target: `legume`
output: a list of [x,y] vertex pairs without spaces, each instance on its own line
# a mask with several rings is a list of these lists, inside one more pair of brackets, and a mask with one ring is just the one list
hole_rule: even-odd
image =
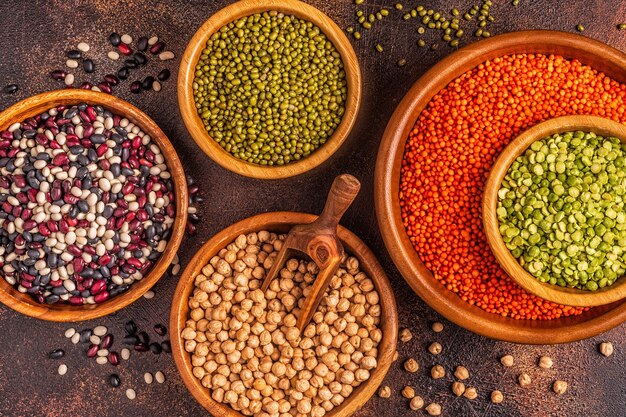
[[196,107],[209,135],[227,151],[237,158],[259,165],[284,165],[308,156],[325,143],[335,130],[341,121],[347,96],[347,84],[342,60],[334,46],[320,30],[310,22],[276,12],[267,12],[238,19],[222,28],[208,40],[196,67],[193,89]]
[[608,357],[612,355],[614,351],[613,343],[609,342],[601,342],[599,346],[599,350],[602,355],[606,357]]
[[498,192],[497,216],[500,223],[499,229],[506,246],[525,269],[539,281],[560,286],[594,291],[611,285],[626,272],[626,254],[623,249],[626,245],[626,217],[622,200],[625,190],[622,184],[626,173],[623,169],[625,153],[619,138],[606,138],[578,131],[558,134],[536,141],[512,163]]
[[263,410],[269,414],[321,416],[343,403],[353,390],[370,377],[370,373],[377,365],[377,347],[383,332],[378,328],[381,313],[378,294],[371,279],[361,272],[356,258],[348,257],[343,260],[311,322],[302,333],[295,327],[298,302],[319,271],[315,263],[290,259],[264,294],[259,288],[286,236],[265,231],[240,236],[210,260],[195,280],[195,288],[189,300],[190,316],[181,334],[185,350],[191,354],[194,375],[210,391],[213,399],[247,415],[258,414]]
[[[491,313],[518,319],[551,319],[579,314],[585,310],[543,301],[520,288],[501,269],[490,250],[482,229],[481,198],[486,177],[493,163],[503,148],[521,131],[543,120],[569,114],[593,114],[626,123],[626,117],[618,110],[624,106],[626,87],[585,65],[556,56],[520,54],[496,58],[480,65],[453,81],[434,97],[419,117],[406,144],[400,183],[400,200],[403,221],[408,235],[425,266],[450,290],[458,294],[462,299]],[[558,89],[559,97],[553,94]]]
[[[81,104],[77,106],[59,106],[23,122],[14,124],[0,133],[0,262],[5,280],[21,292],[30,294],[41,304],[67,303],[75,305],[100,303],[126,291],[131,284],[148,273],[165,248],[170,235],[175,211],[172,179],[160,150],[139,127],[101,107]],[[92,336],[90,331],[79,336],[85,342]]]

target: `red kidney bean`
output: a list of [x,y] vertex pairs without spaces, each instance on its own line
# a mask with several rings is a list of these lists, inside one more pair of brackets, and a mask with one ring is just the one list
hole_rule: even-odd
[[94,296],[94,301],[97,303],[101,303],[109,299],[110,294],[106,291],[104,291]]
[[[84,301],[83,297],[79,296],[73,296],[69,298],[68,302],[72,305],[81,305],[85,302]],[[78,286],[77,287],[78,289]]]
[[106,334],[102,339],[99,346],[100,349],[109,349],[112,345],[114,340],[112,334]]
[[99,346],[95,344],[91,344],[89,348],[86,353],[87,357],[91,358],[96,357],[97,353],[99,349]]
[[93,284],[90,289],[90,292],[94,295],[98,295],[102,293],[106,288],[106,281],[104,280],[98,280],[93,283]]
[[109,363],[115,366],[118,366],[120,362],[119,356],[117,352],[110,352],[108,356],[108,359]]

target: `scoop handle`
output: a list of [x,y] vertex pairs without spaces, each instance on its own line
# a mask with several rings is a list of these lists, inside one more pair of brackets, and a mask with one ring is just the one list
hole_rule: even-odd
[[321,225],[335,229],[339,223],[340,219],[355,199],[360,190],[361,185],[358,179],[351,175],[347,174],[343,174],[335,178],[330,190],[323,210],[317,221]]

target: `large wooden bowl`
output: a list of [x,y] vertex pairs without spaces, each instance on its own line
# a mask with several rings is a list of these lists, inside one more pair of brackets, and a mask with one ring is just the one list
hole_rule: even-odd
[[[261,179],[279,179],[298,175],[314,168],[321,164],[337,151],[348,136],[357,117],[361,99],[361,74],[357,58],[350,42],[341,29],[324,13],[312,6],[296,0],[241,0],[220,10],[209,18],[197,31],[189,43],[182,58],[179,70],[178,85],[178,96],[179,108],[185,124],[193,139],[210,158],[223,167],[244,176]],[[279,11],[311,22],[322,30],[340,54],[344,65],[348,90],[343,117],[338,127],[325,143],[307,157],[281,166],[263,166],[238,159],[223,149],[208,133],[197,111],[193,94],[193,82],[195,75],[195,68],[208,39],[214,33],[227,24],[239,18],[268,11]]]
[[568,288],[541,282],[525,270],[513,256],[506,246],[499,231],[499,223],[496,213],[498,198],[498,191],[512,163],[536,141],[560,133],[576,131],[593,132],[601,136],[617,137],[626,144],[626,126],[612,120],[595,116],[577,115],[554,118],[538,124],[525,131],[512,141],[503,151],[492,168],[485,186],[482,214],[484,227],[488,242],[496,258],[504,270],[521,286],[530,292],[542,298],[556,303],[573,306],[588,307],[603,305],[618,301],[626,297],[626,278],[620,277],[613,285],[594,291],[588,291],[575,288]]
[[[312,222],[318,216],[293,212],[274,212],[253,216],[232,225],[212,237],[195,255],[182,274],[173,298],[170,322],[170,336],[172,344],[172,353],[177,367],[187,387],[198,402],[214,416],[244,417],[226,404],[219,403],[212,399],[210,393],[192,373],[191,355],[185,351],[180,335],[189,316],[188,300],[194,289],[195,278],[210,259],[240,235],[263,230],[279,233],[287,233],[293,225]],[[348,253],[359,258],[361,269],[373,280],[380,297],[381,307],[381,328],[383,336],[378,348],[378,365],[371,373],[370,379],[363,383],[339,406],[326,415],[330,417],[344,417],[350,415],[363,406],[374,393],[386,375],[392,362],[397,341],[398,321],[395,298],[385,273],[372,252],[359,238],[343,227],[339,226],[338,235]]]
[[29,294],[22,294],[0,276],[0,302],[21,313],[43,320],[61,322],[74,322],[93,319],[110,314],[130,304],[139,298],[155,284],[167,270],[180,245],[185,230],[188,200],[185,175],[175,150],[164,133],[152,119],[136,107],[125,101],[108,94],[78,89],[66,89],[40,94],[23,100],[10,107],[0,114],[0,130],[7,129],[13,122],[21,122],[26,119],[37,115],[55,106],[85,103],[93,105],[100,105],[117,114],[125,117],[142,128],[161,149],[174,183],[176,214],[171,236],[164,252],[146,276],[132,284],[127,291],[100,304],[78,306],[38,304]]
[[626,55],[602,43],[579,35],[553,31],[528,31],[505,34],[471,44],[448,56],[432,68],[414,84],[399,105],[386,128],[378,154],[375,176],[375,195],[376,211],[380,230],[389,253],[400,272],[413,289],[426,303],[453,322],[472,331],[492,338],[519,343],[538,344],[563,343],[591,337],[616,326],[626,320],[626,302],[622,301],[592,309],[578,316],[546,321],[516,320],[488,313],[478,307],[469,304],[443,286],[424,265],[412,245],[403,225],[398,195],[402,160],[408,135],[419,115],[432,98],[449,83],[477,65],[487,60],[514,53],[532,53],[557,54],[589,65],[622,83],[626,83]]

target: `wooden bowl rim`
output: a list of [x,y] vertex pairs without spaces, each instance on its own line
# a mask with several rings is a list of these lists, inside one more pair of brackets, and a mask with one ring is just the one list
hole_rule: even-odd
[[[178,97],[179,109],[188,131],[196,143],[212,160],[228,170],[244,176],[260,179],[281,179],[301,174],[320,165],[333,155],[346,140],[356,120],[361,102],[362,89],[361,74],[357,57],[350,42],[339,26],[329,17],[317,8],[297,0],[240,0],[221,9],[202,24],[190,41],[181,60],[178,79]],[[225,25],[239,18],[271,10],[291,14],[314,24],[321,29],[340,54],[344,65],[348,91],[344,114],[339,125],[326,142],[306,158],[281,166],[263,166],[238,159],[226,151],[207,133],[195,107],[193,92],[193,84],[195,67],[209,37]]]
[[101,317],[120,310],[135,301],[148,291],[166,272],[180,245],[184,234],[187,217],[188,194],[185,175],[180,161],[174,148],[165,134],[151,118],[135,106],[112,95],[92,91],[76,89],[63,89],[39,94],[25,99],[13,105],[0,113],[0,129],[6,129],[10,124],[27,119],[55,106],[84,103],[102,106],[126,118],[140,126],[143,131],[148,134],[160,148],[164,156],[173,180],[176,203],[176,215],[172,229],[172,234],[164,251],[149,273],[140,280],[133,283],[127,291],[100,304],[77,306],[39,304],[27,294],[22,294],[1,277],[0,282],[0,301],[8,307],[25,315],[47,321],[60,322],[77,322]]
[[379,228],[386,247],[395,265],[414,291],[430,306],[451,321],[473,332],[491,338],[510,342],[528,344],[554,344],[571,342],[591,337],[611,329],[626,320],[626,303],[619,302],[599,307],[575,317],[565,317],[548,321],[518,320],[489,313],[464,301],[457,295],[444,287],[423,264],[410,242],[402,221],[398,199],[401,162],[409,132],[423,109],[434,96],[450,82],[481,63],[496,57],[518,53],[558,54],[585,63],[594,57],[602,57],[604,73],[615,78],[626,69],[626,55],[612,47],[580,35],[557,31],[543,30],[533,30],[503,34],[465,46],[440,61],[415,82],[397,107],[386,128],[378,152],[375,173],[375,205]]
[[[202,386],[201,382],[192,374],[191,355],[185,351],[180,335],[189,316],[188,299],[194,288],[195,278],[211,257],[234,240],[238,235],[263,230],[285,229],[285,233],[293,225],[313,222],[318,216],[297,212],[270,212],[257,215],[241,220],[222,230],[207,241],[197,252],[182,273],[173,297],[170,320],[170,337],[172,345],[172,353],[177,368],[187,388],[198,402],[214,416],[242,417],[243,415],[225,404],[216,402],[210,395],[210,390]],[[398,316],[394,294],[386,274],[373,253],[360,239],[346,228],[338,226],[338,234],[348,252],[359,259],[361,266],[374,282],[375,286],[379,293],[382,312],[381,319],[382,339],[378,347],[378,365],[372,373],[369,380],[362,384],[338,407],[326,415],[330,417],[347,417],[363,406],[375,392],[389,370],[397,344]],[[359,253],[354,253],[353,248],[358,248]]]
[[512,163],[531,146],[534,142],[559,133],[578,131],[593,132],[599,135],[616,137],[626,144],[626,127],[622,124],[606,118],[595,116],[576,115],[553,118],[537,124],[523,132],[507,145],[498,158],[492,168],[484,189],[482,213],[483,217],[483,223],[488,242],[499,263],[506,272],[512,278],[522,287],[528,291],[544,299],[561,304],[582,307],[589,307],[607,304],[623,299],[626,295],[626,278],[620,277],[613,285],[594,291],[588,291],[575,288],[566,288],[538,281],[520,265],[507,248],[499,232],[499,223],[496,213],[499,188]]

